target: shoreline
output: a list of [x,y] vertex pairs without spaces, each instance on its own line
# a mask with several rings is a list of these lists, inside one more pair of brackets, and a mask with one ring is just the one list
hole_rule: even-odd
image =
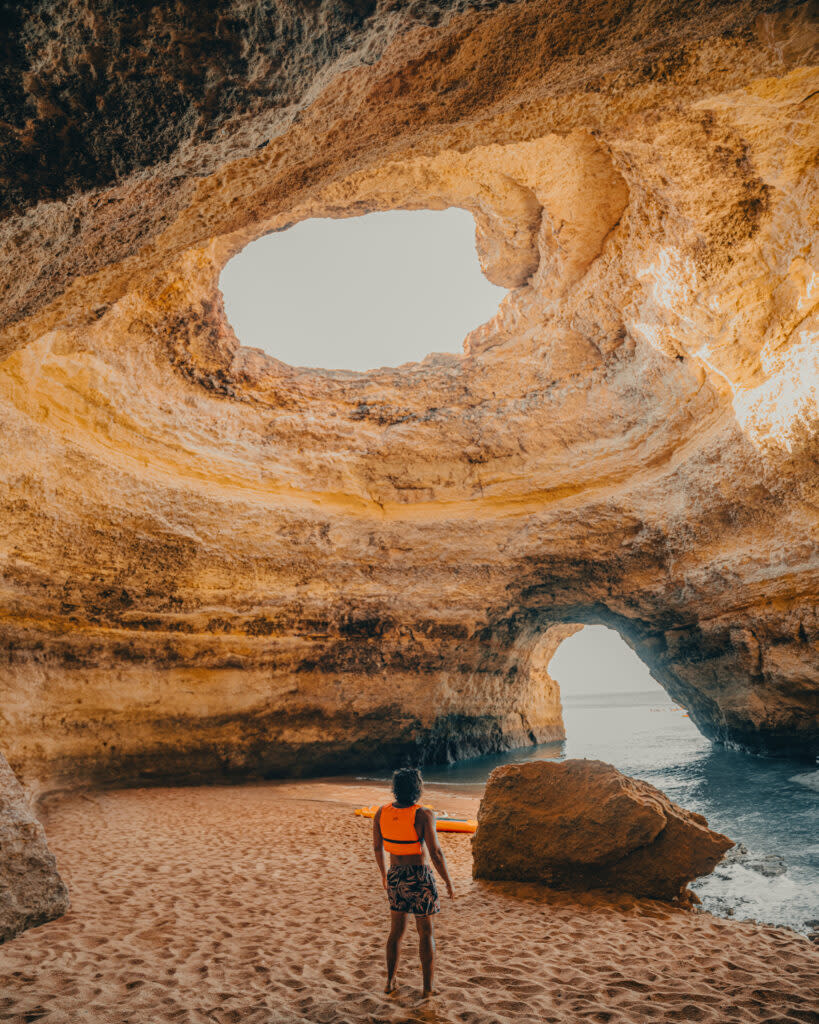
[[[345,804],[354,799],[350,807],[369,805],[384,801],[388,795],[389,772],[381,780],[373,775],[348,773],[341,775],[310,776],[301,778],[250,779],[224,780],[202,783],[171,784],[151,781],[142,786],[83,787],[78,789],[58,789],[45,792],[35,803],[37,815],[50,835],[49,819],[62,803],[75,797],[92,798],[96,795],[133,791],[207,789],[225,790],[274,787],[282,791],[290,786],[329,787],[337,794],[329,802]],[[714,896],[713,892],[698,893],[696,884],[713,876],[705,876],[691,883],[690,888],[698,899],[702,897],[702,905],[693,907],[694,913],[704,913],[733,923],[746,922],[783,929],[819,943],[819,933],[812,919],[804,921],[801,926],[751,915],[741,916],[734,912],[741,907],[741,900],[736,904],[729,902],[730,897]],[[475,819],[486,782],[468,781],[444,781],[424,779],[425,801],[440,810]],[[437,793],[445,802],[435,804],[432,799]],[[717,865],[713,874],[717,875],[722,865]],[[347,794],[347,799],[340,799],[341,792]],[[744,845],[738,839],[737,847]]]
[[[63,797],[49,806],[49,838],[73,900],[69,913],[0,947],[0,1021],[101,1024],[319,1022],[334,1024],[429,1022],[472,1024],[609,1022],[615,1024],[670,1020],[815,1022],[810,991],[819,970],[819,950],[797,933],[767,925],[732,921],[628,896],[549,891],[530,883],[491,883],[472,880],[469,836],[445,833],[441,836],[458,897],[437,918],[439,997],[422,1005],[414,946],[408,932],[396,996],[383,996],[383,948],[389,916],[371,850],[369,821],[352,815],[354,806],[384,801],[386,788],[349,779],[262,782],[236,786],[106,790]],[[433,785],[452,812],[467,813],[478,801]]]

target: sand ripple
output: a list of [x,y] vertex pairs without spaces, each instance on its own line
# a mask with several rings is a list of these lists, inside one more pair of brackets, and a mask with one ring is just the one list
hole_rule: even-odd
[[[438,918],[439,996],[432,1004],[421,1004],[414,944],[408,941],[396,996],[382,995],[386,904],[371,857],[369,826],[349,813],[354,803],[375,803],[382,794],[370,788],[308,782],[220,788],[150,789],[68,797],[50,810],[49,838],[72,894],[72,912],[0,948],[0,1021],[52,1024],[228,1024],[402,1022],[613,1024],[678,1021],[807,1024],[819,1021],[819,954],[806,940],[785,930],[691,914],[648,901],[551,894],[532,885],[473,883],[468,836],[443,837],[459,896]],[[447,798],[448,810],[475,810],[471,800]]]

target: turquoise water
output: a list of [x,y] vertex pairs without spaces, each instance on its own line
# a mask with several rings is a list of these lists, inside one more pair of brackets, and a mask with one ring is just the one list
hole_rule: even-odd
[[424,770],[425,779],[480,793],[490,771],[499,764],[547,758],[597,758],[613,764],[623,772],[654,784],[681,806],[704,814],[711,826],[748,848],[749,859],[775,854],[784,861],[784,873],[772,878],[740,863],[722,866],[693,885],[707,909],[715,913],[809,930],[808,921],[819,921],[819,771],[803,762],[761,758],[711,745],[658,686],[652,691],[564,694],[564,716],[568,738],[565,743],[549,744]]

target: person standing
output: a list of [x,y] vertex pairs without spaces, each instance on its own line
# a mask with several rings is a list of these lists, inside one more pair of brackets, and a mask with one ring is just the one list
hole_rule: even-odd
[[[449,899],[455,898],[444,853],[438,841],[433,811],[418,804],[424,786],[420,771],[413,768],[400,768],[393,773],[392,788],[395,801],[378,808],[373,821],[373,844],[375,857],[389,901],[391,916],[391,926],[387,944],[387,981],[385,992],[390,993],[395,989],[395,976],[408,915],[413,914],[419,938],[419,953],[422,969],[424,999],[434,995],[435,944],[434,933],[434,915],[441,910],[435,878],[427,860],[427,855],[445,883]],[[390,854],[390,867],[386,869],[385,852]]]

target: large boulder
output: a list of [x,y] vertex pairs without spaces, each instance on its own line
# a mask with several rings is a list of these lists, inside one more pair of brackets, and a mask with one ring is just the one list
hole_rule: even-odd
[[709,828],[703,816],[676,806],[657,788],[623,774],[607,763],[593,760],[568,760],[561,762],[538,761],[501,766],[491,773],[478,815],[478,829],[473,841],[473,874],[478,879],[538,881],[557,888],[600,888],[626,891],[639,896],[667,899],[681,897],[690,881],[711,871],[734,842]]
[[69,906],[68,891],[58,872],[55,859],[48,847],[43,827],[33,815],[21,786],[4,757],[0,753],[0,944],[27,929],[55,918],[65,913]]

